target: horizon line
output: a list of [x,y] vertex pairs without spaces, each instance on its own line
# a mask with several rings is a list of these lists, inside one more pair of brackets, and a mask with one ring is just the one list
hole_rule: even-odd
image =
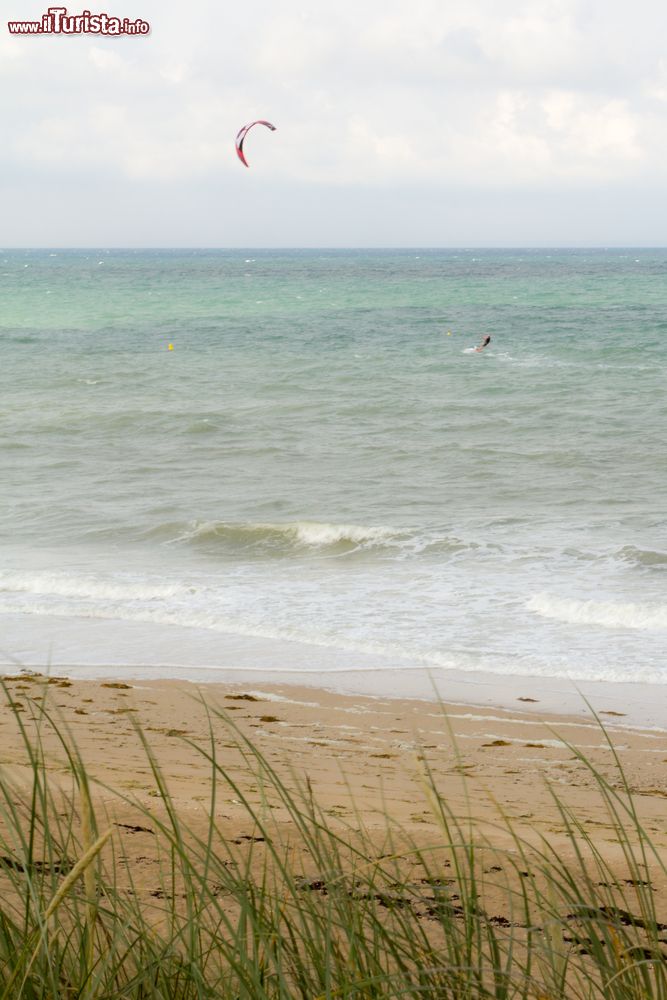
[[224,252],[245,251],[261,252],[274,251],[319,251],[416,251],[431,252],[447,251],[474,252],[494,250],[548,251],[625,250],[667,250],[667,244],[600,244],[500,244],[420,245],[416,244],[394,245],[353,245],[349,246],[337,245],[288,246],[280,245],[256,246],[239,244],[226,246],[185,244],[181,245],[107,245],[97,244],[75,245],[19,245],[0,247],[0,252],[56,250],[65,251],[131,251],[135,252],[148,251],[220,251]]

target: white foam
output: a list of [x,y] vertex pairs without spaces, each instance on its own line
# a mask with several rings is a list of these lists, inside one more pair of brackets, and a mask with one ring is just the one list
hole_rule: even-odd
[[[7,594],[20,594],[84,599],[88,601],[100,600],[125,601],[144,601],[161,600],[182,594],[191,593],[192,589],[175,584],[162,584],[143,581],[139,582],[127,581],[117,579],[113,582],[103,581],[90,576],[78,576],[43,572],[36,573],[8,573],[0,574],[0,592]],[[58,613],[69,613],[62,610]]]
[[394,528],[387,526],[366,526],[353,524],[303,521],[282,523],[278,522],[232,523],[208,521],[210,522],[192,522],[183,533],[176,538],[174,542],[194,541],[217,537],[244,540],[259,540],[272,538],[281,539],[289,544],[317,548],[346,543],[359,546],[385,543],[399,537],[400,533]]
[[650,631],[667,629],[667,605],[657,604],[650,604],[603,602],[556,597],[543,593],[532,596],[526,603],[527,608],[542,617],[571,624],[597,625],[607,628],[626,628]]
[[383,526],[375,527],[369,527],[347,524],[338,524],[311,522],[297,522],[291,527],[298,542],[311,546],[325,546],[347,541],[355,544],[380,543],[391,538],[395,533],[392,528]]
[[[276,658],[280,648],[285,656],[295,656],[295,649],[328,651],[330,662],[324,672],[369,670],[369,657],[375,670],[398,668],[407,675],[424,668],[459,672],[473,676],[483,671],[491,675],[544,677],[557,676],[571,680],[638,681],[667,684],[667,671],[650,662],[635,665],[629,675],[627,668],[612,663],[602,666],[583,661],[546,663],[532,657],[519,657],[496,652],[477,653],[450,646],[429,649],[397,637],[380,640],[357,630],[340,630],[318,617],[280,616],[281,621],[228,600],[230,596],[198,583],[194,585],[113,579],[108,581],[93,577],[44,573],[0,574],[0,613],[7,615],[29,615],[35,619],[95,620],[158,627],[161,637],[165,628],[198,630],[197,642],[208,642],[204,637],[225,636],[231,641],[269,640]],[[546,597],[545,611],[562,622],[564,612],[573,610]],[[538,598],[532,599],[532,609],[543,615]],[[565,602],[581,615],[580,602]],[[112,645],[119,641],[120,632],[110,634]],[[173,641],[185,641],[176,630]],[[617,618],[610,618],[617,627]]]

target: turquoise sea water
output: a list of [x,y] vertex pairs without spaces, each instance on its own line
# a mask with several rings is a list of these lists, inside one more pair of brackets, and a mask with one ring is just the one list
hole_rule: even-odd
[[[0,662],[30,665],[156,665],[183,675],[226,666],[334,670],[390,667],[667,683],[667,460],[667,250],[560,251],[33,251],[0,251]],[[494,338],[485,353],[469,353],[486,331]]]

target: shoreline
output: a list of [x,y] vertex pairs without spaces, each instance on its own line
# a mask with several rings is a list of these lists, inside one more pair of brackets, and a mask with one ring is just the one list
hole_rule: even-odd
[[[252,667],[162,665],[86,665],[57,663],[48,671],[77,681],[174,682],[204,688],[228,685],[262,685],[301,688],[334,695],[445,704],[459,708],[492,709],[507,712],[520,710],[529,716],[592,719],[592,711],[599,714],[605,726],[615,729],[631,729],[667,732],[667,698],[657,698],[655,689],[662,686],[637,682],[577,681],[564,678],[497,674],[421,668],[342,668],[323,670],[299,668],[295,670]],[[0,677],[21,672],[46,673],[42,667],[0,663]]]
[[[8,697],[0,711],[0,766],[13,773],[17,771],[18,719],[30,729],[41,718],[46,704],[52,719],[63,723],[74,739],[94,777],[101,785],[131,793],[150,807],[151,779],[140,729],[170,781],[177,804],[189,813],[200,811],[209,794],[210,766],[199,750],[215,732],[222,764],[236,768],[234,732],[246,738],[282,772],[307,774],[324,805],[347,813],[355,799],[362,802],[366,820],[390,802],[392,821],[427,830],[425,802],[415,816],[415,781],[423,759],[439,775],[450,799],[465,809],[469,796],[464,786],[473,781],[476,812],[488,818],[500,804],[523,822],[528,819],[530,833],[540,828],[554,832],[559,826],[547,786],[554,783],[573,806],[603,826],[604,804],[589,801],[591,778],[572,756],[576,747],[610,780],[616,781],[613,745],[621,756],[628,783],[658,827],[667,795],[667,733],[630,727],[617,715],[601,716],[608,738],[592,716],[550,714],[539,704],[521,701],[510,710],[485,706],[443,704],[411,698],[333,693],[320,688],[261,682],[197,685],[179,680],[90,680],[17,673],[3,680]],[[45,741],[49,754],[58,757],[63,749],[55,735]],[[47,719],[46,734],[54,724]]]

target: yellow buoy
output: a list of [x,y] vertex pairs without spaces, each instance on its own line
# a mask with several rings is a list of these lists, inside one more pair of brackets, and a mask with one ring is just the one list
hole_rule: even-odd
[[169,343],[168,346],[168,350],[171,351],[174,349],[172,343]]

